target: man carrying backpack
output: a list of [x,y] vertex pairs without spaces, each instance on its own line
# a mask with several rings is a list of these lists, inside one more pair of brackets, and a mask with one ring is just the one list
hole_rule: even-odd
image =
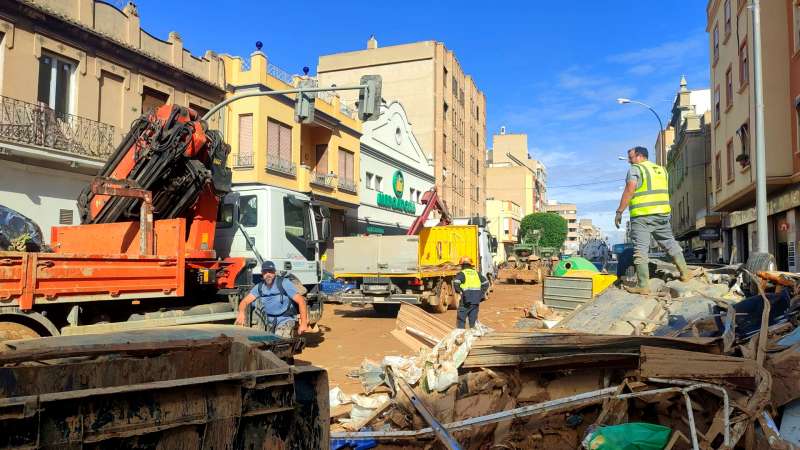
[[259,309],[265,321],[266,330],[278,336],[288,338],[293,337],[294,330],[297,325],[297,319],[299,315],[299,327],[297,327],[297,334],[302,334],[308,330],[308,316],[306,299],[297,290],[293,283],[288,278],[276,276],[276,267],[272,261],[263,261],[262,270],[263,281],[254,286],[248,295],[240,302],[238,314],[236,321],[237,325],[245,326],[247,309],[253,301],[258,301],[255,307]]

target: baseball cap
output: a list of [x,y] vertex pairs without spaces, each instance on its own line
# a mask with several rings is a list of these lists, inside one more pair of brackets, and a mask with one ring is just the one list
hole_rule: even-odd
[[261,270],[263,272],[276,272],[276,268],[275,264],[271,261],[265,261],[262,263]]

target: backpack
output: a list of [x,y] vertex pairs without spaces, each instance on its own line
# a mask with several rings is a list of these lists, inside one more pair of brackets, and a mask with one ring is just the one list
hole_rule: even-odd
[[[283,285],[285,277],[281,276],[277,276],[274,280],[278,289],[280,295],[278,301],[266,302],[261,301],[261,308],[266,315],[271,318],[275,318],[283,316],[294,316],[298,314],[298,309],[293,299],[289,298]],[[259,300],[260,299],[265,296],[263,290],[265,282],[261,281],[258,285]]]

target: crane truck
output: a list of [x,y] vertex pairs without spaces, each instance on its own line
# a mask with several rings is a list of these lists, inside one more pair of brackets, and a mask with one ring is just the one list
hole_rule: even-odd
[[[230,149],[218,131],[209,130],[194,110],[168,104],[137,120],[98,175],[81,193],[78,202],[82,225],[53,227],[49,252],[0,251],[0,340],[20,338],[91,333],[209,322],[231,322],[236,317],[236,305],[255,280],[250,268],[257,266],[253,255],[282,255],[274,261],[311,288],[320,280],[319,252],[329,228],[328,212],[303,194],[269,186],[231,186],[231,172],[225,163]],[[316,322],[322,314],[322,302],[312,290],[308,297],[310,323]]]

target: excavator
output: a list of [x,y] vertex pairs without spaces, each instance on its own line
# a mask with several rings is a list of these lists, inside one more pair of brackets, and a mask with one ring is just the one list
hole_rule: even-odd
[[[232,321],[240,298],[253,283],[250,267],[256,265],[246,256],[220,256],[214,246],[221,203],[232,190],[230,169],[225,165],[231,147],[224,143],[221,133],[209,128],[194,110],[174,105],[165,105],[133,122],[130,130],[97,176],[80,194],[78,203],[82,225],[53,227],[49,248],[42,252],[19,251],[0,251],[0,340],[124,330],[183,324]],[[310,319],[315,321],[321,314],[321,302],[309,301]]]

